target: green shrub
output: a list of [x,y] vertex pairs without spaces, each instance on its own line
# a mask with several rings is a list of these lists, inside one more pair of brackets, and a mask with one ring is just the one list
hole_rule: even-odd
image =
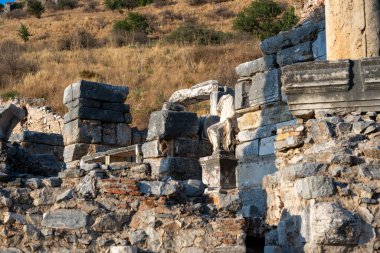
[[132,9],[139,6],[145,6],[149,4],[153,3],[153,0],[105,0],[104,3],[107,8],[113,10],[120,10],[124,8],[131,9]]
[[57,5],[58,9],[64,10],[65,9],[73,9],[77,7],[78,5],[78,1],[76,0],[58,0]]
[[142,15],[138,13],[132,12],[130,12],[125,19],[118,21],[114,24],[113,28],[115,32],[121,31],[128,32],[139,32],[148,33],[149,31],[149,25],[146,18]]
[[230,39],[231,35],[220,31],[216,31],[212,29],[206,27],[192,22],[189,22],[184,24],[168,34],[165,39],[167,42],[171,43],[182,44],[180,45],[187,44],[206,45],[215,44],[219,44],[227,42]]
[[32,35],[29,30],[27,26],[23,24],[21,24],[19,29],[18,32],[18,36],[25,42],[27,42],[28,41],[30,36],[32,36]]
[[46,10],[45,9],[41,2],[40,2],[36,0],[28,0],[27,5],[27,12],[33,15],[38,18],[41,18],[42,13]]
[[257,37],[261,40],[275,35],[284,30],[288,30],[298,22],[298,18],[295,14],[293,7],[285,10],[278,4],[271,0],[255,0],[246,8],[240,13],[238,15],[234,22],[234,28],[240,31],[246,32],[251,34]]
[[18,92],[16,91],[9,91],[7,92],[6,92],[0,95],[1,98],[5,100],[8,100],[16,98],[18,96],[19,96]]
[[14,2],[16,3],[12,3],[10,7],[11,12],[12,11],[18,9],[23,9],[24,7],[24,3],[22,2]]

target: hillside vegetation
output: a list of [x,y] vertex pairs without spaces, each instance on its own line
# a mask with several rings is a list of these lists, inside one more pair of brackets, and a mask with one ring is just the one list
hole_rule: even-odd
[[[134,120],[133,124],[141,128],[146,126],[150,112],[160,108],[165,100],[177,89],[184,88],[209,79],[216,79],[224,84],[233,86],[236,81],[234,69],[238,64],[261,56],[257,40],[251,35],[236,33],[233,29],[233,23],[238,13],[250,4],[251,0],[234,0],[225,2],[198,0],[181,0],[173,1],[157,0],[151,4],[131,10],[126,9],[110,10],[105,7],[103,2],[90,1],[78,2],[77,8],[66,10],[58,10],[45,7],[45,12],[39,18],[19,12],[0,18],[0,93],[5,97],[45,97],[57,111],[64,113],[65,109],[61,102],[64,88],[78,79],[84,79],[131,87],[127,103],[131,104]],[[133,36],[128,32],[115,32],[115,22],[125,19],[131,11],[144,16],[150,29],[144,32],[133,30]],[[190,34],[186,30],[189,24],[195,27],[195,41],[187,39],[170,41],[170,35],[174,38]],[[24,43],[18,34],[21,24],[27,27],[31,35]],[[199,34],[204,37],[199,41]],[[284,6],[286,1],[281,1]],[[177,33],[173,35],[174,29]]]

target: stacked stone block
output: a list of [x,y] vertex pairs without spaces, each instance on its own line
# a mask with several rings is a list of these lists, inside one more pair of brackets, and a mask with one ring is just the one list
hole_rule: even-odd
[[65,89],[63,101],[68,110],[64,117],[64,128],[63,133],[65,146],[64,157],[65,162],[75,166],[82,156],[98,152],[102,152],[114,148],[131,145],[131,129],[129,125],[132,119],[130,112],[130,106],[124,103],[128,93],[128,87],[123,87],[91,82],[82,80],[69,86]]
[[198,158],[212,154],[212,147],[209,141],[201,139],[199,135],[199,120],[195,113],[183,111],[162,110],[151,113],[148,130],[147,142],[143,144],[142,149],[144,159],[144,163],[149,163],[151,167],[153,179],[161,179],[166,176],[181,180],[190,179],[201,179],[201,169]]
[[47,133],[38,132],[32,131],[24,131],[21,133],[12,135],[9,140],[9,141],[18,143],[24,149],[31,160],[38,162],[41,167],[38,171],[34,171],[34,173],[38,173],[46,175],[57,175],[64,167],[63,159],[64,147],[63,137],[61,134]]

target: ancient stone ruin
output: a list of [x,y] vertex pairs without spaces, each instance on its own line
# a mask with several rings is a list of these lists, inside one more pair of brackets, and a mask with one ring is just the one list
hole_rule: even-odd
[[[346,54],[350,59],[342,59],[341,48],[352,50],[357,40],[345,41],[350,47],[343,47],[341,35],[335,36],[333,48],[329,42],[338,25],[343,26],[339,32],[351,31],[345,19],[352,16],[351,2],[326,1],[326,24],[323,18],[307,21],[290,31],[283,32],[261,42],[264,57],[238,65],[235,70],[239,77],[234,90],[213,79],[176,92],[162,105],[162,109],[151,113],[147,132],[131,129],[131,108],[125,103],[129,88],[81,80],[65,89],[64,102],[68,109],[62,131],[38,131],[30,127],[31,116],[25,116],[33,108],[9,104],[0,109],[1,150],[0,155],[0,208],[2,216],[0,226],[0,252],[100,252],[123,253],[127,252],[234,253],[262,252],[269,253],[296,252],[380,252],[380,95],[379,91],[380,69],[379,47],[376,41],[380,36],[375,22],[365,26],[361,33],[367,53]],[[365,10],[363,20],[370,20],[380,10],[374,1],[353,7]],[[190,105],[208,100],[211,109],[207,115],[197,115]],[[335,16],[337,4],[347,15]],[[44,130],[53,124],[42,124]]]

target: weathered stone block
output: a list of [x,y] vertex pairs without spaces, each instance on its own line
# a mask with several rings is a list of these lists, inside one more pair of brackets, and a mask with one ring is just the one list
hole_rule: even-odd
[[10,103],[9,103],[4,106],[0,106],[0,138],[7,141],[15,127],[26,115],[26,114],[25,110]]
[[250,106],[278,101],[282,100],[281,99],[281,93],[280,72],[278,69],[272,69],[274,70],[267,71],[263,73],[259,73],[252,77],[252,84],[249,89],[249,104]]
[[170,196],[176,194],[180,189],[181,191],[181,186],[177,181],[173,180],[170,180],[166,181],[141,181],[138,183],[139,191],[144,194],[149,194],[157,196]]
[[325,197],[333,195],[335,192],[335,187],[332,179],[328,177],[322,176],[310,176],[312,177],[308,177],[296,180],[294,185],[294,189],[295,193],[305,199],[311,199],[321,197]]
[[318,203],[311,207],[310,214],[310,223],[311,241],[325,245],[354,245],[358,243],[358,241],[361,229],[361,225],[360,218],[336,203],[326,202]]
[[108,110],[96,108],[84,107],[76,107],[74,108],[64,115],[64,121],[65,123],[78,119],[97,120],[105,122],[109,122],[118,123],[126,122],[125,114],[122,112]]
[[296,124],[296,120],[292,120],[283,122],[280,123],[267,125],[265,126],[259,127],[253,130],[247,130],[239,131],[238,135],[237,136],[237,140],[240,142],[245,142],[253,140],[258,139],[269,137],[273,135],[276,135],[277,129],[287,126],[294,125]]
[[173,103],[177,103],[185,105],[189,105],[201,101],[210,99],[210,95],[214,92],[219,90],[220,86],[219,87],[219,82],[215,80],[211,80],[195,85],[188,89],[185,89],[179,90],[173,93],[171,97],[169,98],[169,102]]
[[170,142],[174,143],[170,146],[174,149],[170,152],[175,156],[186,157],[191,157],[196,158],[205,157],[211,155],[213,151],[213,148],[210,142],[207,140],[191,139],[179,138],[172,141]]
[[78,119],[65,123],[63,127],[63,133],[64,141],[65,145],[68,145],[76,143],[100,143],[102,138],[102,127],[100,121]]
[[207,116],[203,116],[199,117],[199,133],[200,137],[204,140],[209,140],[207,130],[209,127],[215,124],[220,122],[220,117],[216,115],[205,115]]
[[288,47],[292,45],[291,38],[291,31],[286,31],[288,32],[282,32],[275,36],[270,37],[264,40],[260,43],[260,47],[263,53],[267,55],[274,54],[281,50],[283,48],[284,48]]
[[76,107],[87,107],[96,108],[100,108],[102,103],[99,101],[94,100],[90,99],[80,98],[78,98],[74,100],[66,104],[65,104],[68,109],[71,110]]
[[267,56],[260,58],[257,59],[253,61],[243,63],[237,66],[235,70],[236,70],[237,75],[241,77],[245,77],[252,76],[257,73],[267,71],[276,67],[276,56],[274,55],[267,55]]
[[238,161],[238,166],[236,167],[236,171],[237,185],[239,189],[250,188],[257,186],[261,186],[264,175],[265,176],[276,172],[275,157],[270,155],[263,157],[249,157],[243,158]]
[[111,246],[110,249],[110,253],[137,253],[138,251],[137,247],[135,246]]
[[23,147],[27,152],[27,153],[31,155],[36,154],[50,154],[55,156],[59,161],[63,161],[64,146],[52,146],[44,144],[33,143],[23,142],[22,144],[21,142],[21,147]]
[[147,140],[151,140],[159,138],[164,139],[174,138],[181,137],[194,137],[198,134],[199,125],[197,116],[195,113],[187,112],[163,111],[156,111],[151,114],[149,122],[148,133]]
[[102,104],[102,108],[106,110],[116,111],[126,113],[130,113],[130,106],[129,104],[117,103],[109,103],[105,102],[103,103]]
[[98,83],[82,80],[68,86],[65,90],[64,93],[63,103],[66,104],[71,102],[79,98],[93,99],[96,100],[115,103],[123,103],[127,96],[129,91],[128,87],[116,86],[100,83]]
[[323,24],[313,22],[304,25],[298,28],[293,30],[291,34],[291,41],[293,45],[297,45],[304,42],[309,41],[314,41],[320,29],[320,25],[322,25]]
[[124,123],[117,123],[116,126],[116,145],[119,146],[127,146],[131,145],[132,138],[131,129],[128,124]]
[[113,123],[103,123],[102,126],[102,143],[110,145],[114,145],[116,142],[116,125]]
[[114,147],[106,145],[93,144],[77,143],[78,144],[73,144],[65,146],[64,153],[64,162],[69,162],[77,160],[80,160],[83,156],[99,152],[104,152]]
[[254,140],[243,143],[236,145],[235,150],[235,157],[238,159],[242,158],[246,156],[255,156],[259,155],[259,140],[255,139],[257,140]]
[[259,154],[261,156],[267,155],[274,154],[275,151],[274,144],[276,136],[270,136],[272,137],[268,137],[260,139]]
[[191,179],[190,179],[182,182],[182,185],[185,191],[186,196],[189,197],[199,197],[203,195],[205,188],[206,190],[206,185],[203,184],[201,180]]
[[166,176],[170,176],[174,179],[178,180],[195,179],[201,179],[202,169],[198,160],[193,158],[175,157],[166,157],[164,158],[154,158],[144,159],[144,163],[148,163],[151,168],[152,178],[156,179],[160,179]]
[[293,117],[286,105],[280,104],[282,105],[277,105],[269,107],[264,107],[262,110],[251,112],[246,113],[237,119],[238,123],[238,127],[240,131],[261,127],[272,124],[288,121],[293,119]]
[[166,156],[170,148],[169,145],[170,145],[169,141],[163,140],[155,140],[147,142],[146,141],[143,145],[142,143],[142,151],[144,159],[151,158],[156,158]]
[[42,226],[49,227],[47,228],[64,229],[76,229],[83,228],[86,226],[87,222],[87,217],[88,215],[84,212],[80,210],[74,209],[55,209],[57,210],[49,211],[43,214]]
[[235,86],[235,108],[236,110],[244,108],[249,106],[249,95],[248,93],[250,88],[252,84],[252,79],[250,78],[245,78],[241,80],[238,80],[237,84]]
[[44,144],[54,146],[64,146],[63,137],[61,134],[50,133],[46,133],[31,131],[24,131],[21,133],[12,135],[10,138],[10,141],[20,142],[20,143],[24,142],[40,144]]
[[278,64],[282,67],[283,66],[292,64],[300,62],[309,61],[313,60],[312,43],[310,42],[306,42],[296,46],[279,51],[277,55],[277,60]]
[[202,182],[210,188],[231,189],[236,188],[236,170],[237,160],[230,158],[224,158],[213,156],[208,157],[200,158],[200,162],[202,167]]
[[328,165],[323,163],[311,163],[307,162],[309,163],[301,163],[292,165],[287,167],[282,170],[281,171],[281,177],[286,180],[289,180],[294,181],[295,179],[308,177],[315,176],[324,172],[325,172],[328,167]]
[[322,31],[318,33],[317,38],[312,44],[313,58],[316,60],[321,61],[325,61],[327,57],[326,56],[326,32],[324,31]]
[[240,190],[239,193],[243,205],[242,210],[243,217],[247,218],[264,217],[264,216],[266,209],[266,194],[264,190],[260,187],[254,187],[252,188],[245,188],[244,190]]

